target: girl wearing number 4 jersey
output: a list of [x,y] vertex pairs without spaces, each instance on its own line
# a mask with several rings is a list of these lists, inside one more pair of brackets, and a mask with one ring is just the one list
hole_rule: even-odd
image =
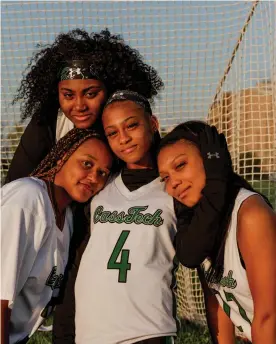
[[[206,172],[214,168],[228,184],[226,192],[226,206],[212,226],[216,232],[212,250],[205,256],[205,260],[199,272],[204,290],[208,323],[214,343],[225,344],[231,344],[235,343],[234,334],[234,325],[242,332],[244,336],[255,344],[265,343],[270,344],[276,344],[276,262],[275,258],[276,244],[276,216],[266,198],[255,192],[247,182],[237,175],[222,161],[223,153],[216,142],[220,142],[222,148],[226,143],[223,136],[218,134],[215,128],[201,122],[187,122],[178,126],[162,140],[158,157],[158,166],[161,177],[165,184],[167,192],[190,208],[201,201],[201,189],[210,183]],[[214,147],[206,147],[206,142],[214,141]]]
[[[174,266],[173,261],[176,253],[189,265],[199,265],[203,260],[201,256],[192,254],[188,257],[180,252],[187,250],[186,244],[192,244],[189,240],[181,240],[181,234],[191,232],[191,225],[198,227],[203,216],[198,216],[199,220],[191,223],[188,208],[174,201],[165,191],[159,178],[155,160],[156,148],[160,140],[157,120],[152,114],[149,102],[139,94],[128,91],[118,91],[107,101],[102,118],[104,130],[112,150],[124,164],[121,173],[113,178],[103,191],[91,201],[91,236],[81,261],[75,288],[76,306],[76,344],[108,344],[123,343],[158,344],[173,343],[177,330],[175,314],[174,279]],[[208,208],[214,219],[217,214],[212,205],[212,196],[206,202],[206,196],[203,196],[198,215]],[[200,251],[209,249],[207,240],[199,245]],[[219,208],[224,205],[218,195]],[[224,193],[223,183],[219,193]],[[182,222],[176,221],[181,216]],[[212,223],[211,217],[207,220]]]

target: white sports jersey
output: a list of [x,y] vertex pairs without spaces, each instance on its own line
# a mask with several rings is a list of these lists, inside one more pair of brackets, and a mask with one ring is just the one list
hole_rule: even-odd
[[2,195],[1,242],[1,300],[10,300],[11,316],[10,344],[12,344],[32,335],[45,319],[52,308],[49,303],[52,298],[57,296],[68,258],[70,237],[72,232],[72,215],[71,210],[67,208],[65,224],[62,232],[56,227],[54,211],[44,181],[32,177],[22,178],[5,185],[1,191]]
[[[251,325],[253,318],[253,301],[248,282],[246,271],[242,265],[237,242],[237,228],[238,212],[243,202],[249,197],[256,194],[246,189],[241,189],[237,196],[231,218],[230,226],[225,246],[224,269],[224,273],[219,285],[217,284],[210,283],[209,286],[215,294],[222,308],[230,318],[235,326],[251,341]],[[209,266],[209,261],[203,262],[205,273]]]
[[76,344],[99,344],[132,343],[149,338],[176,334],[176,322],[174,316],[174,300],[172,288],[173,277],[173,260],[175,253],[173,242],[176,232],[176,219],[172,198],[164,192],[164,185],[157,179],[131,192],[126,188],[120,174],[91,201],[91,237],[82,258],[77,278],[75,290],[76,298]]

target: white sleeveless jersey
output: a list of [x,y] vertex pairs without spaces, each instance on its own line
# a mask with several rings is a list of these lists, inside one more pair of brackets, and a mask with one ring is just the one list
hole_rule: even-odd
[[176,322],[174,316],[173,277],[173,260],[175,253],[173,242],[176,232],[176,219],[172,198],[165,193],[164,185],[157,179],[131,192],[126,188],[120,174],[91,201],[91,237],[82,258],[75,287],[76,303],[76,344],[97,344],[134,343],[141,340],[154,337],[176,335]]
[[[230,318],[235,326],[251,341],[251,325],[253,318],[253,301],[248,282],[246,271],[242,265],[237,242],[237,228],[238,212],[243,202],[249,197],[256,194],[246,189],[241,189],[237,196],[231,218],[230,226],[225,246],[224,269],[224,273],[219,285],[217,284],[210,283],[209,286],[215,294],[219,303],[223,309]],[[206,273],[210,263],[206,260],[203,264],[203,267]]]

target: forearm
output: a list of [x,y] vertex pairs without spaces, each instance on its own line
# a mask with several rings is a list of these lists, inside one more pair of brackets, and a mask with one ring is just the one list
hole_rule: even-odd
[[206,281],[203,273],[201,269],[197,269],[201,284],[203,289],[206,311],[207,324],[209,329],[213,344],[235,344],[235,339],[234,326],[229,318],[220,306],[218,301],[216,297],[213,293],[209,288]]
[[234,327],[231,321],[222,309],[218,303],[216,299],[208,297],[208,300],[205,301],[206,305],[206,312],[207,322],[213,344],[235,344],[235,336]]
[[235,342],[235,333],[234,326],[230,318],[228,317],[220,306],[218,306],[218,319],[217,332],[217,336],[218,344],[234,344]]
[[6,300],[1,300],[1,344],[9,344],[9,328],[10,314],[11,312],[9,308],[8,307],[8,301]]
[[260,317],[254,317],[252,324],[251,333],[252,331],[252,343],[255,344],[260,344],[264,343],[269,344],[275,344],[276,342],[276,313],[273,314]]

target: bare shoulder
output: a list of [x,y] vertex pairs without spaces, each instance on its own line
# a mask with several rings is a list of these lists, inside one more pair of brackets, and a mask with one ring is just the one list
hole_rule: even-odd
[[275,308],[276,296],[275,292],[276,288],[276,263],[275,259],[276,245],[276,216],[274,212],[260,195],[253,195],[246,199],[242,205],[238,214],[238,220],[237,237],[239,249],[245,265],[248,282],[254,304],[254,313],[267,314],[275,312]]
[[243,202],[240,208],[238,215],[238,236],[245,236],[249,235],[251,236],[255,234],[258,236],[259,231],[259,235],[264,234],[264,231],[274,231],[276,234],[276,214],[273,210],[265,201],[260,195],[252,195]]

